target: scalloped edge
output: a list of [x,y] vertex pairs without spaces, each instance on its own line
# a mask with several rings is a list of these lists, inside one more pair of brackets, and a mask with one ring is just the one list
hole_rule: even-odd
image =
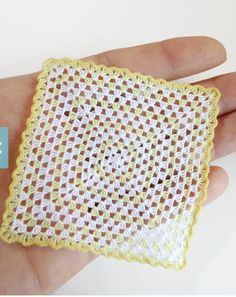
[[[19,147],[19,154],[16,160],[16,167],[13,171],[12,176],[12,181],[9,188],[10,194],[5,203],[5,211],[3,215],[3,220],[0,229],[0,238],[4,241],[9,243],[16,242],[20,243],[24,246],[37,245],[41,247],[49,246],[55,249],[63,248],[67,248],[71,250],[79,250],[83,252],[91,252],[100,255],[144,263],[148,263],[155,266],[161,266],[165,268],[180,270],[184,268],[186,264],[187,254],[195,225],[200,211],[201,205],[205,198],[208,185],[209,163],[211,156],[211,150],[213,146],[214,130],[218,123],[217,116],[219,112],[218,102],[221,95],[217,88],[205,88],[200,85],[181,84],[170,81],[170,83],[163,79],[157,79],[149,75],[145,75],[137,72],[132,72],[126,68],[119,68],[114,66],[108,67],[103,64],[98,65],[91,61],[74,60],[67,58],[58,59],[50,58],[43,63],[43,68],[41,72],[38,76],[38,82],[36,88],[36,92],[33,98],[33,103],[31,107],[31,113],[26,122],[26,127],[21,136],[22,141]],[[195,200],[195,206],[192,213],[192,224],[188,227],[185,238],[185,246],[182,263],[173,263],[169,261],[157,261],[151,258],[136,256],[110,249],[106,247],[100,247],[87,245],[82,242],[76,243],[70,240],[64,241],[60,241],[59,237],[45,239],[44,236],[37,236],[34,238],[30,238],[25,235],[17,235],[11,232],[9,225],[14,214],[13,207],[18,204],[14,197],[14,187],[17,183],[17,175],[21,174],[23,170],[23,163],[21,166],[20,162],[24,163],[24,148],[27,147],[27,141],[26,132],[30,132],[31,125],[37,116],[37,111],[38,103],[44,101],[43,92],[48,73],[52,67],[60,65],[63,66],[82,67],[101,71],[105,70],[108,74],[120,74],[138,81],[142,81],[147,84],[154,84],[161,87],[165,87],[173,91],[190,92],[197,95],[206,94],[212,96],[211,101],[211,110],[209,113],[209,128],[207,134],[208,138],[205,143],[205,147],[202,157],[203,161],[201,167],[200,191],[198,192],[198,196]]]

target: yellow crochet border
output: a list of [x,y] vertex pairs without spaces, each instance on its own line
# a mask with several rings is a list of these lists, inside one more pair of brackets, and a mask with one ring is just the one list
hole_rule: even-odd
[[[31,114],[26,123],[26,128],[21,136],[22,140],[19,149],[19,154],[16,160],[16,167],[12,174],[12,182],[9,188],[10,194],[5,203],[6,208],[3,217],[3,221],[0,230],[0,238],[9,243],[18,242],[25,246],[36,244],[41,247],[49,246],[55,249],[64,247],[75,251],[75,249],[86,252],[92,252],[99,255],[111,256],[120,259],[124,259],[130,261],[137,261],[143,263],[148,263],[152,265],[159,265],[166,268],[180,270],[186,265],[186,256],[193,230],[197,220],[201,206],[206,194],[208,183],[209,163],[211,155],[210,152],[213,146],[214,130],[218,123],[217,116],[219,111],[218,102],[220,98],[220,93],[218,89],[214,88],[205,88],[200,85],[180,84],[173,82],[168,82],[163,79],[156,79],[149,75],[144,75],[137,72],[132,72],[126,68],[119,68],[114,66],[108,67],[102,64],[98,65],[91,61],[73,60],[68,58],[56,59],[51,58],[45,61],[41,72],[38,77],[38,83],[36,89],[36,93],[33,98],[33,103],[31,109]],[[10,227],[11,218],[14,216],[14,208],[17,204],[17,200],[14,196],[14,188],[16,185],[17,177],[22,174],[24,167],[24,148],[27,147],[28,138],[32,139],[34,135],[31,128],[33,123],[37,123],[37,117],[40,112],[40,104],[44,99],[43,93],[47,80],[48,73],[54,65],[78,67],[78,66],[100,71],[104,70],[110,74],[121,74],[136,81],[148,84],[155,84],[160,87],[164,86],[171,90],[176,90],[193,94],[198,95],[202,93],[207,94],[212,97],[211,106],[211,110],[209,113],[209,122],[208,137],[203,156],[203,162],[201,168],[200,190],[196,199],[194,210],[192,214],[193,222],[189,227],[186,233],[185,242],[184,259],[182,263],[174,264],[168,261],[158,261],[144,257],[133,256],[128,253],[124,254],[106,247],[100,247],[87,245],[83,243],[76,243],[69,240],[60,242],[58,238],[47,238],[41,235],[41,238],[30,238],[23,235],[19,236],[11,232]]]

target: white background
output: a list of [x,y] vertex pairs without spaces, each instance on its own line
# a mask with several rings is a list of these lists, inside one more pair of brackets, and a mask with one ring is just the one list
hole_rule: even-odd
[[[131,0],[70,1],[31,0],[11,1],[0,1],[0,77],[18,75],[39,70],[44,59],[51,57],[62,57],[81,58],[104,50],[157,41],[163,39],[179,36],[196,35],[207,35],[217,38],[225,45],[228,52],[228,60],[224,65],[193,78],[196,79],[236,70],[236,1],[224,0],[173,1]],[[214,293],[231,294],[236,293],[236,253],[236,153],[216,162],[224,167],[228,171],[230,178],[230,183],[227,190],[218,201],[202,209],[188,255],[188,264],[185,270],[181,272],[169,271],[162,268],[116,260],[100,257],[88,266],[62,287],[55,292],[59,294],[145,294],[210,294]]]

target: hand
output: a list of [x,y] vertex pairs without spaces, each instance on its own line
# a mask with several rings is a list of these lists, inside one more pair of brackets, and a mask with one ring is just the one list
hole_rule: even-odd
[[[133,71],[149,74],[157,78],[164,78],[168,80],[173,80],[195,74],[214,67],[224,62],[226,57],[224,46],[214,39],[203,37],[189,37],[187,38],[177,38],[130,48],[113,50],[85,58],[84,60],[92,60],[99,64],[110,66],[126,67]],[[65,250],[67,249],[54,250],[50,248],[41,248],[36,246],[24,247],[19,244],[6,244],[0,240],[0,293],[22,294],[47,293],[55,290],[96,257],[91,254]],[[0,80],[0,126],[9,126],[10,167],[5,170],[0,170],[0,223],[4,209],[4,203],[8,195],[8,188],[11,181],[11,174],[14,168],[22,133],[25,127],[26,120],[29,115],[36,84],[38,73]],[[215,159],[230,153],[236,149],[236,73],[230,73],[199,82],[208,88],[214,86],[220,89],[222,96],[220,107],[219,123],[215,133],[213,154]],[[210,181],[208,191],[207,202],[211,201],[220,195],[227,186],[227,175],[223,169],[212,165],[209,176]]]

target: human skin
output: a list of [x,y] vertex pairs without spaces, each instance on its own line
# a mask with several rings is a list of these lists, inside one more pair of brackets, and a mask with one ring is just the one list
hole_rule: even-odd
[[[124,49],[120,49],[104,52],[81,60],[92,60],[98,64],[104,64],[108,66],[126,67],[133,71],[139,72],[168,80],[174,80],[202,72],[222,64],[226,59],[226,52],[223,45],[214,39],[207,37],[182,37]],[[56,250],[34,246],[24,247],[16,243],[10,245],[0,240],[0,294],[43,294],[52,292],[68,280],[96,257],[89,253],[84,253],[64,249]],[[22,132],[25,128],[25,122],[29,115],[36,84],[38,72],[22,76],[0,79],[0,126],[9,127],[9,169],[0,170],[0,224],[5,205],[5,200],[8,196],[8,188],[11,181],[11,174],[14,169]],[[236,150],[236,72],[222,75],[198,82],[207,87],[218,87],[221,93],[219,122],[215,132],[214,145],[212,152],[212,159],[216,159],[231,153]],[[209,184],[205,204],[210,202],[217,198],[226,188],[228,181],[227,173],[221,168],[217,166],[211,166],[209,176]]]

